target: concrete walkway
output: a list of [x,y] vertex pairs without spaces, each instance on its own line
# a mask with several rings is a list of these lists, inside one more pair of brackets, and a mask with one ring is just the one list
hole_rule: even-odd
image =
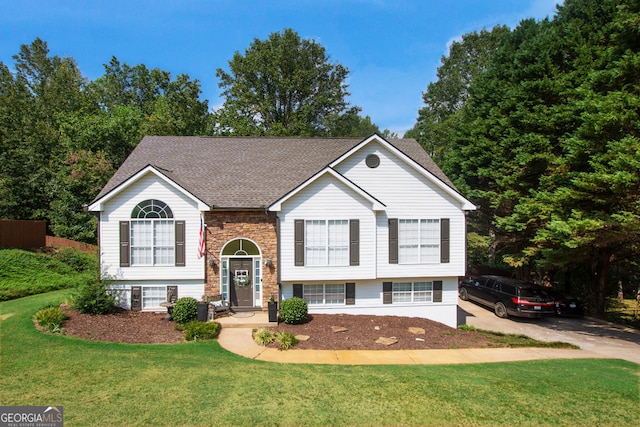
[[606,356],[589,351],[582,350],[531,348],[477,349],[391,350],[299,350],[293,349],[282,351],[257,345],[252,338],[252,329],[270,325],[264,313],[256,313],[248,318],[224,317],[216,319],[222,326],[218,341],[222,347],[229,351],[250,359],[270,362],[287,363],[334,364],[353,365],[400,364],[447,364],[480,363],[549,359],[584,358],[601,358]]

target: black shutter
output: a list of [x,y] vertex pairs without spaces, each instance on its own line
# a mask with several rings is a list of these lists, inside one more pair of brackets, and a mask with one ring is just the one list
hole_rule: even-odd
[[346,305],[355,305],[355,283],[346,283],[346,290],[345,301]]
[[440,243],[441,251],[441,263],[450,263],[450,219],[446,218],[440,219],[441,233],[441,239]]
[[383,304],[392,304],[392,282],[383,282]]
[[294,220],[294,231],[295,249],[294,247],[295,255],[295,266],[304,266],[304,220]]
[[293,287],[293,296],[296,297],[303,298],[303,285],[301,284],[294,284]]
[[120,267],[130,267],[130,242],[129,221],[120,221],[119,226],[119,231],[120,235],[119,239],[120,243]]
[[185,221],[175,221],[175,266],[186,266],[185,255]]
[[167,286],[167,302],[174,303],[177,301],[178,297],[178,286],[172,285],[174,286]]
[[359,219],[353,219],[349,221],[350,242],[349,253],[351,266],[358,266],[359,264]]
[[142,306],[141,297],[142,292],[141,290],[141,286],[132,286],[131,289],[131,310],[134,311],[141,311]]
[[388,219],[389,237],[389,264],[398,264],[398,219]]
[[442,302],[443,282],[440,280],[435,280],[437,281],[433,281],[433,302]]

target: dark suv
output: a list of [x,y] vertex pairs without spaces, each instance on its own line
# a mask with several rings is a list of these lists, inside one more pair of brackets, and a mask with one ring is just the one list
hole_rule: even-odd
[[521,317],[537,318],[546,315],[554,315],[555,309],[554,299],[540,286],[511,278],[486,275],[473,280],[463,281],[459,287],[459,295],[462,300],[472,300],[493,309],[497,317],[506,318],[510,315]]

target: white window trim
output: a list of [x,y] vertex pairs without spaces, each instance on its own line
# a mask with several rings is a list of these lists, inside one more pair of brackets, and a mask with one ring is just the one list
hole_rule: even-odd
[[[346,305],[346,283],[328,284],[324,284],[317,283],[313,284],[303,284],[303,298],[306,302],[305,293],[306,286],[322,286],[322,303],[311,303],[307,302],[310,306],[319,306],[323,305],[330,306],[335,306]],[[327,302],[327,295],[333,295],[333,293],[327,293],[327,286],[333,287],[334,286],[340,286],[342,289],[342,302]],[[337,293],[340,294],[340,292]]]
[[[304,265],[308,267],[345,266],[350,266],[349,257],[349,232],[350,223],[348,219],[314,219],[312,220],[305,220],[304,235],[304,256],[305,258]],[[308,229],[309,223],[323,223],[324,231],[321,242],[313,241],[313,245],[310,244],[312,239],[309,238]],[[341,223],[342,231],[344,238],[340,245],[330,245],[330,227],[331,223]],[[309,249],[318,248],[323,254],[322,260],[317,262],[309,257]],[[345,254],[340,259],[338,263],[332,260],[331,253],[333,248],[334,252],[336,249]]]
[[[157,266],[161,267],[166,266],[175,266],[175,219],[170,219],[160,218],[158,219],[130,219],[130,262],[132,267],[140,267]],[[151,240],[150,244],[136,244],[136,240],[134,237],[134,224],[149,223],[150,225]],[[156,244],[156,228],[160,222],[165,222],[171,230],[169,234],[170,238],[170,242],[162,245]],[[145,263],[135,262],[134,251],[140,248],[148,248],[151,253],[151,263]],[[157,262],[157,258],[162,258],[156,256],[156,249],[160,248],[168,249],[171,253],[170,259],[165,263],[161,263]]]
[[[412,303],[410,304],[419,303],[433,303],[433,298],[434,290],[433,281],[414,281],[410,282],[392,282],[392,304]],[[401,285],[410,285],[410,291],[402,291],[396,290],[396,286]],[[420,300],[416,301],[416,294],[424,293],[428,294],[428,299],[424,300]],[[402,301],[395,299],[401,295],[406,295],[410,295],[410,301]],[[421,284],[427,284],[427,290],[416,290],[416,286]]]
[[[398,220],[398,264],[410,265],[415,264],[436,264],[440,263],[440,244],[441,222],[439,218],[402,218]],[[408,261],[405,256],[403,261],[403,252],[409,249],[409,245],[402,233],[401,228],[402,224],[413,221],[417,222],[417,240],[415,245],[411,244],[416,247],[412,249],[416,252],[411,255],[415,260]],[[426,230],[427,234],[430,232],[436,236],[431,241],[427,241],[427,236],[423,236],[422,223],[428,224],[437,224],[437,229],[433,230]],[[423,257],[427,258],[426,260],[422,260]],[[432,258],[432,260],[427,259]]]

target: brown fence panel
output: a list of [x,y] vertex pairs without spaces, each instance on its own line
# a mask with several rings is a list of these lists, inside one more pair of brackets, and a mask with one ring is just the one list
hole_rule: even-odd
[[0,247],[5,248],[12,248],[29,249],[45,247],[46,225],[46,221],[28,220],[0,220]]
[[52,236],[46,236],[46,247],[71,247],[87,253],[93,253],[97,252],[98,247],[97,246],[74,241],[64,238]]

